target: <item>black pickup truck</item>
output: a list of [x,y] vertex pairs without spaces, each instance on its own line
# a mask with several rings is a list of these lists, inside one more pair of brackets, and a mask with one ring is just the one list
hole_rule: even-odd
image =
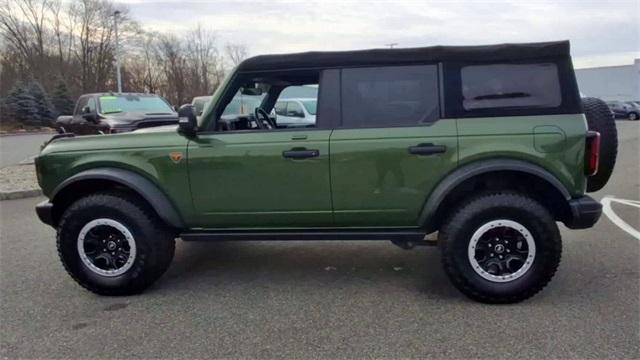
[[75,106],[73,115],[60,116],[56,119],[55,126],[59,133],[71,132],[78,135],[118,133],[131,131],[142,128],[166,125],[177,124],[178,120],[177,114],[168,102],[163,98],[157,95],[140,93],[93,93],[80,96]]

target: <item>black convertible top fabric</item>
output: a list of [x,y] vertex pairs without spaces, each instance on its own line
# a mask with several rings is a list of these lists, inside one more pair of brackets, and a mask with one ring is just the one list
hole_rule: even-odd
[[351,51],[321,52],[309,52],[286,54],[256,56],[245,60],[238,67],[238,71],[255,71],[300,68],[331,67],[378,65],[403,64],[448,61],[472,62],[517,61],[532,59],[559,58],[568,58],[570,54],[570,46],[569,41],[557,41],[555,42],[523,43],[514,43],[482,46],[439,46],[415,48],[377,49]]

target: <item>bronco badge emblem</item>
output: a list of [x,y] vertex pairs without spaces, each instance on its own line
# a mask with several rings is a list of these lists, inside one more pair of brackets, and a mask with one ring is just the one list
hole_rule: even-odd
[[178,163],[182,160],[183,156],[182,152],[171,152],[169,155],[170,159],[175,163],[177,164]]

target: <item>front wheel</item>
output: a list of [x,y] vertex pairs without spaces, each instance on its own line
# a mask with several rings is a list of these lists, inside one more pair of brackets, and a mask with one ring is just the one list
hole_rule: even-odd
[[72,204],[64,213],[58,228],[57,244],[59,255],[66,270],[76,282],[90,291],[103,295],[127,295],[141,292],[150,285],[166,271],[173,257],[175,244],[173,235],[144,201],[135,197],[117,193],[100,193],[84,197]]
[[629,120],[633,121],[638,120],[639,116],[638,113],[632,112],[631,111],[628,115],[628,120]]
[[440,230],[439,237],[444,268],[454,285],[467,296],[475,300],[488,303],[514,303],[529,298],[541,290],[555,274],[561,258],[561,240],[558,228],[551,214],[540,204],[527,196],[515,193],[497,193],[479,196],[466,203],[448,219]]

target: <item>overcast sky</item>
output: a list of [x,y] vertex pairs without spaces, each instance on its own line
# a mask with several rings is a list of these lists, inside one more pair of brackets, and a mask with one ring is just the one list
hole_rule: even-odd
[[251,55],[316,50],[344,50],[382,47],[390,43],[398,43],[400,47],[440,45],[466,45],[570,39],[575,67],[627,64],[640,57],[640,0],[598,1],[542,1],[538,0],[504,1],[405,1],[390,2],[378,1],[249,1],[119,0],[130,9],[132,16],[146,28],[167,32],[182,32],[198,23],[216,32],[219,45],[229,42],[246,44]]

